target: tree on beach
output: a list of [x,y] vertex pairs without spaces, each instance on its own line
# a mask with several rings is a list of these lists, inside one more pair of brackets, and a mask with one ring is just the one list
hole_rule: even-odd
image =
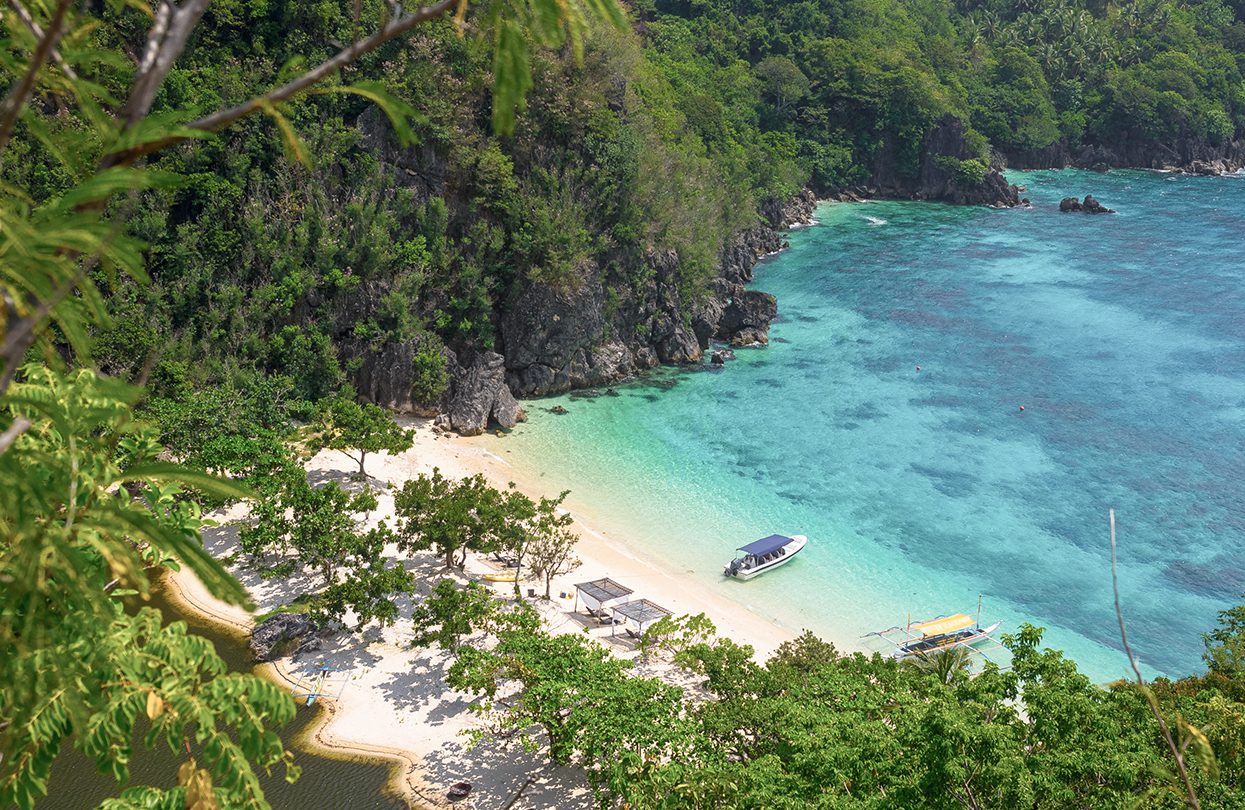
[[[252,522],[240,530],[240,546],[264,576],[287,576],[300,566],[319,571],[326,585],[331,585],[340,566],[347,565],[361,547],[362,521],[377,504],[375,496],[367,491],[351,493],[333,481],[317,487],[311,485],[305,470],[299,468],[278,492],[255,499],[251,512]],[[281,558],[273,566],[268,559],[272,553]]]
[[[374,620],[387,626],[397,619],[396,595],[413,592],[415,580],[402,564],[390,565],[385,558],[385,548],[397,542],[397,537],[385,521],[372,528],[364,529],[365,516],[377,506],[376,497],[368,490],[352,494],[333,481],[313,488],[304,469],[299,468],[298,475],[289,479],[286,486],[275,495],[258,497],[252,505],[253,524],[241,528],[239,548],[251,558],[252,564],[263,577],[287,577],[300,567],[318,573],[323,579],[323,589],[311,596],[309,615],[319,625],[343,620],[347,612],[354,612],[357,631]],[[279,555],[275,563],[270,556]]]
[[451,579],[441,579],[428,597],[420,602],[412,613],[413,645],[424,646],[435,644],[447,651],[458,652],[463,639],[477,632],[494,633],[504,628],[524,628],[528,631],[535,631],[540,626],[540,619],[530,608],[521,603],[516,607],[495,597],[488,589],[478,583],[470,582],[460,586]]
[[289,508],[288,531],[285,541],[301,566],[320,572],[327,587],[336,582],[339,569],[348,569],[378,554],[392,534],[384,524],[366,532],[361,528],[367,513],[376,508],[377,500],[370,492],[349,493],[334,481],[315,487],[304,480],[287,490],[288,498],[283,501]]
[[395,454],[408,450],[413,444],[414,430],[401,428],[389,413],[372,403],[361,404],[351,397],[342,395],[331,400],[322,410],[320,431],[312,444],[316,449],[323,448],[338,450],[359,464],[358,477],[366,481],[365,463],[367,454],[382,451]]
[[312,598],[308,615],[317,625],[323,626],[329,622],[343,622],[347,612],[353,613],[355,618],[353,629],[359,631],[375,620],[382,627],[394,625],[399,613],[395,596],[413,593],[415,586],[413,575],[400,564],[388,565],[382,553],[384,545],[391,537],[390,532],[374,530],[358,539],[368,547],[342,579],[335,581]]
[[503,493],[504,503],[499,550],[508,554],[516,572],[514,591],[516,596],[521,596],[521,581],[523,577],[524,563],[533,544],[559,528],[571,525],[573,520],[569,514],[560,510],[560,506],[570,492],[565,491],[555,498],[543,497],[537,502],[516,491],[512,482],[509,489]]
[[510,510],[515,504],[492,486],[480,474],[454,481],[445,477],[435,468],[431,476],[425,475],[406,481],[395,495],[395,510],[398,517],[397,531],[399,546],[403,551],[432,549],[442,556],[446,568],[463,568],[468,550],[487,553],[496,550],[509,531]]
[[551,513],[549,519],[539,521],[533,525],[527,546],[529,568],[536,577],[543,580],[545,585],[544,599],[550,599],[551,582],[554,577],[569,573],[580,567],[581,561],[572,553],[580,537],[569,526],[571,520],[569,515],[558,515]]
[[[461,647],[447,675],[447,684],[456,689],[487,697],[484,729],[473,733],[477,740],[490,736],[535,749],[539,744],[527,735],[534,726],[544,732],[552,762],[581,766],[604,801],[604,795],[629,796],[633,785],[659,761],[689,759],[695,743],[684,709],[682,690],[654,678],[633,677],[626,672],[632,665],[580,634],[549,635],[543,628],[523,625],[503,627],[497,632],[497,644],[491,648]],[[491,700],[503,690],[506,700]]]

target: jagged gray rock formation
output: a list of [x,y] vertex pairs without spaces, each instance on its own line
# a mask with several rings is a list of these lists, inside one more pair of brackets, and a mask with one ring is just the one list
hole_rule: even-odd
[[743,346],[768,343],[768,331],[770,324],[777,313],[777,299],[771,294],[754,290],[743,290],[733,298],[727,306],[718,327],[718,338],[735,346]]
[[[758,259],[785,246],[778,228],[810,221],[817,198],[808,190],[790,201],[774,202],[764,207],[765,222],[736,233],[720,251],[718,274],[703,298],[684,303],[679,286],[679,256],[672,251],[655,251],[641,258],[647,270],[643,286],[620,292],[596,263],[582,268],[583,282],[572,289],[530,283],[515,294],[500,321],[500,349],[505,358],[507,384],[517,396],[541,396],[574,389],[605,385],[662,363],[685,364],[700,362],[714,339],[730,341],[740,330],[748,330],[738,343],[765,342],[772,311],[766,319],[765,294],[744,291]],[[733,302],[738,300],[726,331],[720,328]]]
[[483,351],[478,353],[465,364],[458,366],[453,375],[447,411],[450,427],[462,435],[469,436],[482,434],[492,419],[508,430],[526,418],[505,381],[505,358],[496,352]]
[[303,614],[282,613],[273,616],[253,628],[249,645],[256,662],[267,662],[288,654],[292,651],[296,654],[318,650],[320,643],[315,625]]
[[983,178],[978,182],[969,181],[956,170],[956,162],[980,159],[977,149],[969,140],[963,122],[949,114],[927,133],[922,143],[919,169],[915,177],[900,175],[901,162],[893,143],[886,142],[876,155],[871,188],[856,191],[861,197],[905,197],[915,199],[944,201],[958,204],[1009,207],[1020,205],[1019,189],[1006,181],[1000,172],[1001,163],[989,166]]
[[1007,150],[1004,156],[1008,167],[1019,169],[1040,169],[1073,167],[1103,170],[1110,168],[1144,168],[1183,171],[1196,174],[1215,175],[1231,174],[1245,167],[1245,139],[1215,143],[1201,136],[1186,136],[1165,145],[1131,139],[1126,135],[1110,143],[1086,145],[1072,149],[1065,141],[1037,150]]
[[413,371],[416,357],[422,349],[422,340],[417,339],[408,341],[386,343],[376,348],[356,340],[345,341],[342,352],[347,356],[358,358],[358,365],[352,376],[352,381],[360,397],[395,412],[423,416],[434,416],[442,410],[444,403],[422,404],[415,401],[412,396]]

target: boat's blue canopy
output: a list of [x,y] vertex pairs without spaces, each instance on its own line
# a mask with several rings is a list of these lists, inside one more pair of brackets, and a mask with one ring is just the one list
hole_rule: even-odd
[[792,541],[792,538],[780,535],[772,535],[767,537],[753,542],[739,548],[739,550],[747,554],[758,556],[762,556],[777,550],[781,548]]

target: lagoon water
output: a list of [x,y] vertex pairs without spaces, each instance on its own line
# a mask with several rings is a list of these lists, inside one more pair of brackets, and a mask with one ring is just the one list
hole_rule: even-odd
[[[410,806],[407,802],[386,792],[391,766],[384,762],[353,759],[331,759],[303,750],[302,738],[319,720],[320,708],[300,706],[295,719],[289,725],[277,729],[287,749],[295,751],[295,761],[303,770],[300,779],[292,784],[285,782],[283,769],[257,774],[266,797],[275,810],[313,810],[326,807],[356,810],[401,810]],[[94,762],[66,743],[52,768],[48,795],[36,803],[37,810],[79,810],[96,807],[106,799],[116,797],[121,790],[111,775],[99,772]],[[187,622],[191,631],[212,641],[218,653],[232,671],[245,672],[253,667],[251,652],[240,637],[226,633],[198,616],[183,614],[182,610],[157,590],[149,604],[161,609],[167,621],[180,620]],[[154,749],[145,748],[140,733],[135,736],[133,755],[130,764],[131,784],[170,787],[176,784],[176,773],[184,758],[169,751],[162,739]]]
[[[1003,211],[908,202],[821,205],[818,225],[791,233],[791,249],[760,264],[755,287],[778,295],[780,316],[766,349],[744,350],[723,370],[662,370],[618,389],[620,395],[527,402],[531,420],[498,444],[521,465],[539,470],[550,491],[573,489],[568,505],[639,538],[639,552],[686,571],[792,629],[807,628],[850,646],[864,633],[914,619],[984,606],[983,623],[1002,620],[1006,631],[1031,621],[1097,681],[1123,676],[1127,668],[1113,614],[1107,513],[1117,510],[1122,598],[1131,641],[1150,674],[1184,675],[1200,669],[1201,635],[1245,589],[1245,370],[1245,178],[1200,178],[1139,172],[1064,172],[1015,173],[1035,207]],[[811,546],[791,565],[747,583],[722,580],[721,569],[737,545],[774,532],[808,534]],[[1108,216],[1057,213],[1060,197],[1090,193],[1120,213]]]

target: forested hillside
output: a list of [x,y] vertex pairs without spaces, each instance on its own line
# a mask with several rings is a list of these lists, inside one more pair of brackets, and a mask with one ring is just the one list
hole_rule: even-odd
[[[1102,2],[809,0],[801,2],[641,2],[632,5],[632,31],[592,31],[580,68],[571,50],[534,56],[531,94],[510,135],[494,135],[488,92],[493,67],[487,42],[457,36],[450,22],[429,26],[409,48],[390,43],[349,70],[349,81],[378,83],[412,106],[414,146],[401,146],[386,118],[359,95],[324,93],[285,106],[293,143],[267,120],[252,120],[217,141],[182,147],[155,162],[184,181],[138,201],[134,229],[148,244],[151,286],[118,285],[111,293],[117,323],[97,337],[98,361],[106,371],[134,378],[149,376],[156,397],[179,397],[208,383],[249,387],[257,375],[277,375],[290,401],[315,401],[347,385],[364,398],[404,411],[450,411],[453,427],[469,433],[520,417],[512,398],[603,384],[659,363],[695,362],[714,339],[741,342],[763,335],[775,308],[772,299],[742,291],[757,255],[781,246],[774,229],[808,215],[807,203],[783,210],[803,187],[825,196],[846,190],[1009,206],[1020,199],[992,167],[1082,165],[1178,166],[1200,171],[1235,170],[1245,158],[1239,136],[1245,123],[1245,6],[1240,3]],[[237,0],[211,4],[200,32],[161,90],[155,109],[212,108],[247,97],[289,71],[292,58],[318,59],[352,37],[352,14],[338,6]],[[26,140],[3,156],[5,174],[44,195],[66,183]],[[139,34],[118,20],[95,35],[132,49]]]
[[[104,807],[268,807],[255,771],[299,772],[274,730],[296,711],[287,688],[227,669],[208,642],[128,597],[146,597],[159,568],[189,569],[213,596],[249,610],[250,594],[202,545],[205,509],[249,499],[256,521],[238,533],[243,555],[269,575],[310,569],[319,589],[301,604],[315,622],[395,623],[413,577],[381,553],[435,550],[453,567],[465,552],[515,551],[544,582],[573,567],[562,497],[535,501],[475,479],[409,478],[395,498],[396,528],[357,519],[378,505],[367,476],[367,454],[410,447],[412,435],[356,395],[400,409],[449,409],[451,425],[469,433],[519,418],[514,397],[609,381],[639,368],[698,359],[711,340],[761,339],[776,306],[771,296],[743,289],[758,255],[779,247],[781,225],[808,215],[812,194],[869,186],[886,193],[1009,205],[1017,194],[991,167],[1002,158],[1234,169],[1240,158],[1242,8],[1219,3],[959,8],[920,1],[630,8],[593,0],[497,0],[405,11],[400,4],[248,0],[81,3],[10,0],[1,12],[0,72],[8,89],[0,103],[0,804],[30,809],[46,793],[52,762],[71,744],[115,778],[121,796]],[[962,654],[925,656],[916,664],[847,655],[805,635],[759,665],[748,648],[715,636],[703,617],[661,620],[640,635],[641,654],[684,666],[686,688],[638,676],[579,631],[551,636],[524,605],[447,583],[411,613],[417,641],[448,647],[451,687],[489,700],[489,729],[547,746],[550,759],[584,767],[603,802],[646,807],[1245,807],[1245,606],[1226,611],[1206,638],[1206,673],[1179,681],[1095,686],[1028,624],[1006,639],[1013,667],[969,677]],[[312,483],[302,452],[338,449],[357,462],[362,491]],[[186,757],[164,786],[128,784],[135,741]],[[281,83],[299,74],[308,80],[284,95]]]
[[[773,236],[731,237],[760,222],[783,224],[775,205],[808,184],[821,195],[860,185],[890,193],[991,201],[995,191],[972,195],[1000,154],[1017,165],[1059,165],[1073,158],[1089,163],[1180,165],[1241,158],[1233,140],[1245,120],[1241,10],[1214,1],[1190,6],[1144,2],[1116,5],[909,2],[641,3],[634,8],[636,34],[598,33],[580,71],[568,54],[538,59],[531,98],[512,137],[496,137],[489,128],[488,53],[478,42],[458,39],[448,25],[430,31],[411,49],[392,47],[364,61],[354,77],[381,81],[418,111],[417,147],[401,149],[363,98],[328,94],[300,104],[288,116],[307,144],[307,163],[289,161],[272,126],[259,120],[215,144],[197,145],[159,162],[188,179],[180,188],[145,198],[138,231],[151,243],[152,287],[118,291],[119,325],[99,342],[104,368],[129,375],[152,365],[158,394],[183,376],[198,384],[273,372],[290,378],[295,399],[316,399],[349,381],[366,397],[401,409],[438,408],[448,382],[473,374],[484,382],[459,397],[475,409],[455,427],[480,429],[504,380],[519,396],[603,383],[655,363],[695,361],[718,331],[722,311],[759,250],[777,247]],[[238,2],[212,6],[210,25],[166,84],[167,103],[209,105],[243,96],[276,77],[291,55],[324,51],[350,34],[350,19],[336,8]]]
[[[747,107],[753,126],[783,145],[822,195],[859,183],[911,194],[931,130],[948,115],[964,122],[974,157],[956,167],[965,174],[979,175],[997,159],[1018,167],[1058,167],[1070,163],[1177,168],[1218,161],[1220,170],[1236,170],[1245,159],[1239,138],[1245,123],[1245,4],[1219,1],[1176,3],[1154,0],[1121,3],[1012,0],[797,2],[683,2],[661,0],[641,6],[651,52],[679,91],[681,108],[706,142],[738,129],[738,108]],[[759,94],[743,105],[737,101],[744,86]]]

